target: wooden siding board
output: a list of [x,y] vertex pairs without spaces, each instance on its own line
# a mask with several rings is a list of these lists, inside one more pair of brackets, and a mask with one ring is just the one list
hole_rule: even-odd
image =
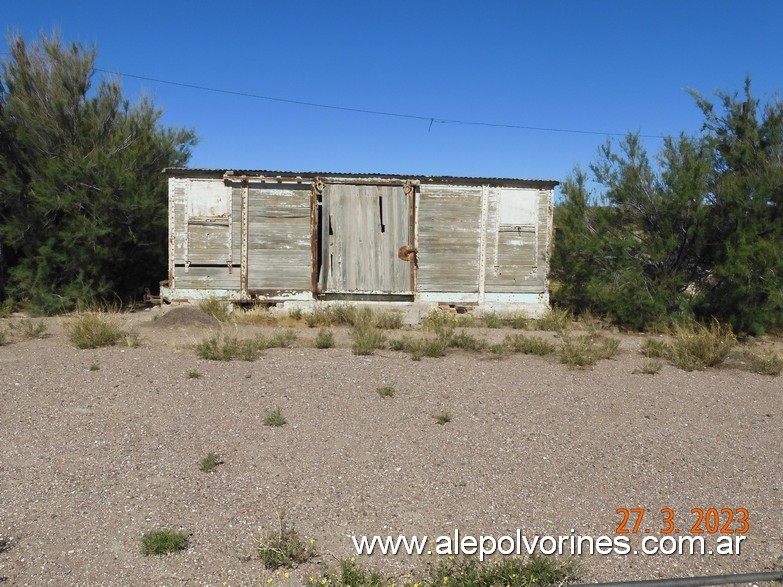
[[481,200],[481,188],[441,186],[422,186],[419,197],[417,237],[418,259],[417,281],[419,290],[425,292],[447,292],[474,293],[478,291]]
[[174,270],[176,283],[178,288],[187,289],[239,289],[239,272],[235,270],[230,274],[227,267],[189,267],[187,271],[184,267],[176,266]]

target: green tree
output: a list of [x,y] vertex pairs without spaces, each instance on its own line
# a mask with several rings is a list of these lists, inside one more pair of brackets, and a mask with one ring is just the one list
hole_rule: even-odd
[[708,196],[710,216],[704,262],[710,267],[711,275],[705,286],[704,302],[699,309],[700,313],[731,323],[739,330],[760,334],[767,328],[783,329],[783,102],[776,100],[762,106],[751,94],[751,82],[747,78],[742,98],[736,94],[718,93],[721,109],[717,112],[714,104],[694,92],[695,98],[705,117],[704,127],[712,149],[714,173]]
[[579,169],[564,182],[561,191],[564,199],[558,208],[558,225],[553,262],[553,276],[562,285],[555,299],[578,312],[588,309],[608,316],[620,323],[640,329],[667,316],[688,314],[694,301],[691,285],[702,278],[699,259],[701,229],[706,214],[704,196],[709,174],[709,150],[703,142],[682,136],[678,139],[666,139],[655,170],[636,135],[630,134],[621,143],[619,153],[614,151],[610,143],[601,148],[599,161],[591,166],[592,174],[603,190],[597,196],[587,189],[588,175]]
[[104,80],[92,88],[96,51],[76,43],[64,44],[59,38],[42,36],[39,42],[28,45],[20,36],[9,37],[10,56],[3,61],[0,82],[0,269],[3,285],[0,295],[29,301],[36,311],[48,313],[70,309],[78,303],[115,296],[123,298],[136,295],[165,275],[167,209],[166,182],[160,171],[167,166],[185,165],[196,138],[191,130],[164,128],[159,123],[161,114],[146,97],[133,104],[124,98],[118,80]]
[[[638,328],[679,317],[716,318],[743,332],[760,333],[767,328],[783,328],[783,103],[776,100],[763,106],[752,96],[748,79],[743,97],[719,92],[720,107],[693,93],[705,118],[704,131],[696,137],[666,138],[653,166],[635,135],[626,137],[617,153],[610,143],[601,149],[598,161],[591,166],[592,178],[578,169],[562,186],[563,201],[557,209],[558,224],[552,273],[561,286],[555,299],[577,311],[588,308],[613,318],[619,323]],[[599,195],[593,195],[586,188],[590,178],[599,185]]]

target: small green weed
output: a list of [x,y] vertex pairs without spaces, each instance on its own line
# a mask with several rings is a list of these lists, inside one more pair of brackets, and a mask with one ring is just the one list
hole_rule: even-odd
[[510,354],[510,350],[508,346],[503,343],[491,344],[488,349],[490,353],[492,358],[497,359],[502,359],[507,358]]
[[203,472],[210,472],[218,466],[224,463],[220,455],[214,452],[209,452],[199,463],[199,469]]
[[272,427],[280,427],[286,425],[287,421],[282,412],[282,410],[279,406],[266,412],[263,421],[264,425]]
[[194,369],[188,369],[187,373],[187,377],[190,379],[198,379],[202,377],[201,373],[198,371]]
[[444,425],[452,421],[451,415],[448,412],[444,411],[439,414],[435,416],[435,420],[438,425]]
[[519,334],[505,336],[505,344],[511,351],[511,352],[544,356],[555,352],[555,345],[548,341],[538,337],[529,337]]
[[632,373],[635,374],[656,374],[660,372],[664,364],[661,361],[653,359],[645,362],[639,367],[634,369]]
[[526,315],[521,313],[517,313],[509,319],[509,324],[513,329],[522,330],[528,329],[530,326],[530,319]]
[[278,527],[274,529],[270,528],[265,530],[261,539],[258,550],[260,559],[266,568],[273,570],[283,567],[289,568],[306,562],[315,556],[315,551],[311,542],[307,543],[299,535],[294,528],[286,525],[283,515],[281,513],[278,518]]
[[377,389],[377,392],[381,398],[389,398],[394,396],[396,392],[394,386],[382,386]]
[[92,372],[100,370],[100,367],[98,363],[94,362],[90,365],[89,370]]
[[145,556],[152,555],[161,555],[173,552],[181,551],[187,547],[188,539],[188,535],[182,532],[166,529],[162,529],[146,533],[142,537],[142,552]]
[[227,322],[231,316],[229,309],[230,302],[213,297],[210,297],[199,302],[199,307],[201,311],[221,322]]
[[46,323],[42,321],[34,322],[28,318],[23,318],[17,325],[19,329],[21,336],[26,339],[34,339],[39,338],[46,333],[47,329]]
[[303,310],[300,308],[295,308],[289,312],[289,316],[294,320],[298,321],[302,319],[303,315]]
[[329,329],[325,328],[321,328],[318,333],[315,340],[315,344],[316,348],[320,349],[324,349],[331,348],[335,345],[333,332]]
[[385,340],[385,336],[383,332],[368,322],[362,322],[354,325],[351,331],[351,335],[353,339],[352,348],[353,355],[372,355],[377,349],[382,348]]

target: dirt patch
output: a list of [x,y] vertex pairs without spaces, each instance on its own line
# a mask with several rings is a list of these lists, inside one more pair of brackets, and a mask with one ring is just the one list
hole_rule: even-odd
[[162,328],[173,328],[186,329],[192,327],[215,327],[219,326],[220,322],[211,316],[206,314],[196,307],[187,305],[172,308],[165,311],[158,309],[157,314],[153,314],[153,319],[143,322],[142,325],[147,327]]
[[[461,351],[419,361],[387,349],[365,357],[352,355],[347,329],[335,329],[338,348],[322,350],[303,347],[267,350],[254,362],[209,362],[179,344],[191,334],[160,337],[145,329],[143,347],[75,350],[54,327],[50,337],[0,346],[0,535],[14,547],[0,554],[0,575],[14,585],[259,585],[300,585],[321,572],[321,564],[356,555],[351,537],[365,535],[491,535],[617,536],[621,508],[646,508],[643,528],[660,538],[664,508],[672,509],[683,534],[691,534],[693,508],[748,509],[750,527],[740,555],[583,555],[583,580],[628,580],[759,571],[781,564],[783,517],[783,379],[730,368],[687,373],[665,364],[657,375],[631,375],[645,360],[639,352],[640,337],[622,335],[619,355],[587,370],[570,370],[553,358],[518,354],[499,360]],[[320,552],[320,559],[292,571],[289,579],[264,569],[256,550],[264,528],[276,524],[280,512]],[[141,554],[141,535],[163,527],[190,534],[188,549],[176,555],[146,557]],[[437,555],[358,556],[361,563],[397,577],[437,559]],[[176,307],[149,325],[199,330],[207,326],[198,310]],[[278,427],[264,426],[265,413],[279,407],[288,424]],[[224,463],[205,474],[199,462],[214,450]],[[475,334],[501,340],[506,331],[481,329]],[[302,328],[300,341],[310,341],[316,331]],[[631,545],[639,548],[644,532],[630,535]],[[394,387],[393,397],[377,393],[382,386]],[[704,534],[707,544],[714,545],[717,535]],[[444,411],[451,421],[437,423]]]

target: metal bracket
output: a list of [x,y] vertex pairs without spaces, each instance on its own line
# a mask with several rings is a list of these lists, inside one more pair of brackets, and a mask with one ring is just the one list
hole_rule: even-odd
[[324,184],[325,186],[323,179],[319,177],[315,178],[313,185],[318,194],[322,194],[324,189]]
[[403,191],[408,197],[412,194],[414,187],[411,181],[410,180],[406,180],[403,186]]

